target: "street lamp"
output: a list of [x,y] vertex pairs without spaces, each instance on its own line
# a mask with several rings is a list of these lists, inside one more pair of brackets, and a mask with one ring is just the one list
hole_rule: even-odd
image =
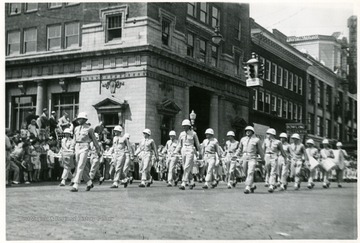
[[212,36],[212,42],[217,45],[219,45],[223,38],[221,34],[220,33],[219,26],[216,26],[215,29],[215,35]]
[[196,116],[196,114],[193,109],[189,116],[190,118],[191,124],[194,128],[195,131],[195,125],[194,127]]

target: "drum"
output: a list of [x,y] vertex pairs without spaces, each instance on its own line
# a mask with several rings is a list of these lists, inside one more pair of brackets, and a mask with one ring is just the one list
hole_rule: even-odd
[[340,170],[343,170],[345,167],[345,162],[343,152],[340,150],[333,150],[334,156],[335,157],[334,160],[335,164],[339,167]]
[[318,161],[314,158],[313,157],[309,157],[310,169],[310,170],[314,170],[315,169],[320,165]]
[[325,170],[325,171],[329,172],[330,171],[336,167],[336,165],[334,161],[334,159],[330,158],[328,158],[322,161],[322,166]]

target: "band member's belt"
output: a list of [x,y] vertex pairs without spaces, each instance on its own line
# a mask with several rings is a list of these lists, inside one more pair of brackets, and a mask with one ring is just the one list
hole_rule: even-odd
[[90,144],[88,142],[76,141],[77,144]]

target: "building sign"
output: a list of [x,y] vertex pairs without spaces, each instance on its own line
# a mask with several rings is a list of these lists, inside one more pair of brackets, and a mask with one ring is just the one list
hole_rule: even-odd
[[246,86],[248,87],[259,86],[263,86],[263,82],[262,79],[256,78],[250,78],[246,80]]
[[287,134],[291,134],[298,133],[300,135],[305,135],[307,132],[306,125],[305,125],[301,123],[286,123],[286,126]]

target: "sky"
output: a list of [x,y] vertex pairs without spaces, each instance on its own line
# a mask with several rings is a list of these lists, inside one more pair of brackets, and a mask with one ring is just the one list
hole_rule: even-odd
[[350,0],[314,0],[310,1],[306,0],[295,0],[279,1],[272,0],[264,1],[259,1],[249,1],[250,7],[250,17],[254,19],[257,23],[269,30],[277,29],[288,36],[299,36],[319,34],[324,35],[330,35],[334,32],[342,32],[347,38],[348,36],[347,20],[350,16],[359,14],[360,1]]

